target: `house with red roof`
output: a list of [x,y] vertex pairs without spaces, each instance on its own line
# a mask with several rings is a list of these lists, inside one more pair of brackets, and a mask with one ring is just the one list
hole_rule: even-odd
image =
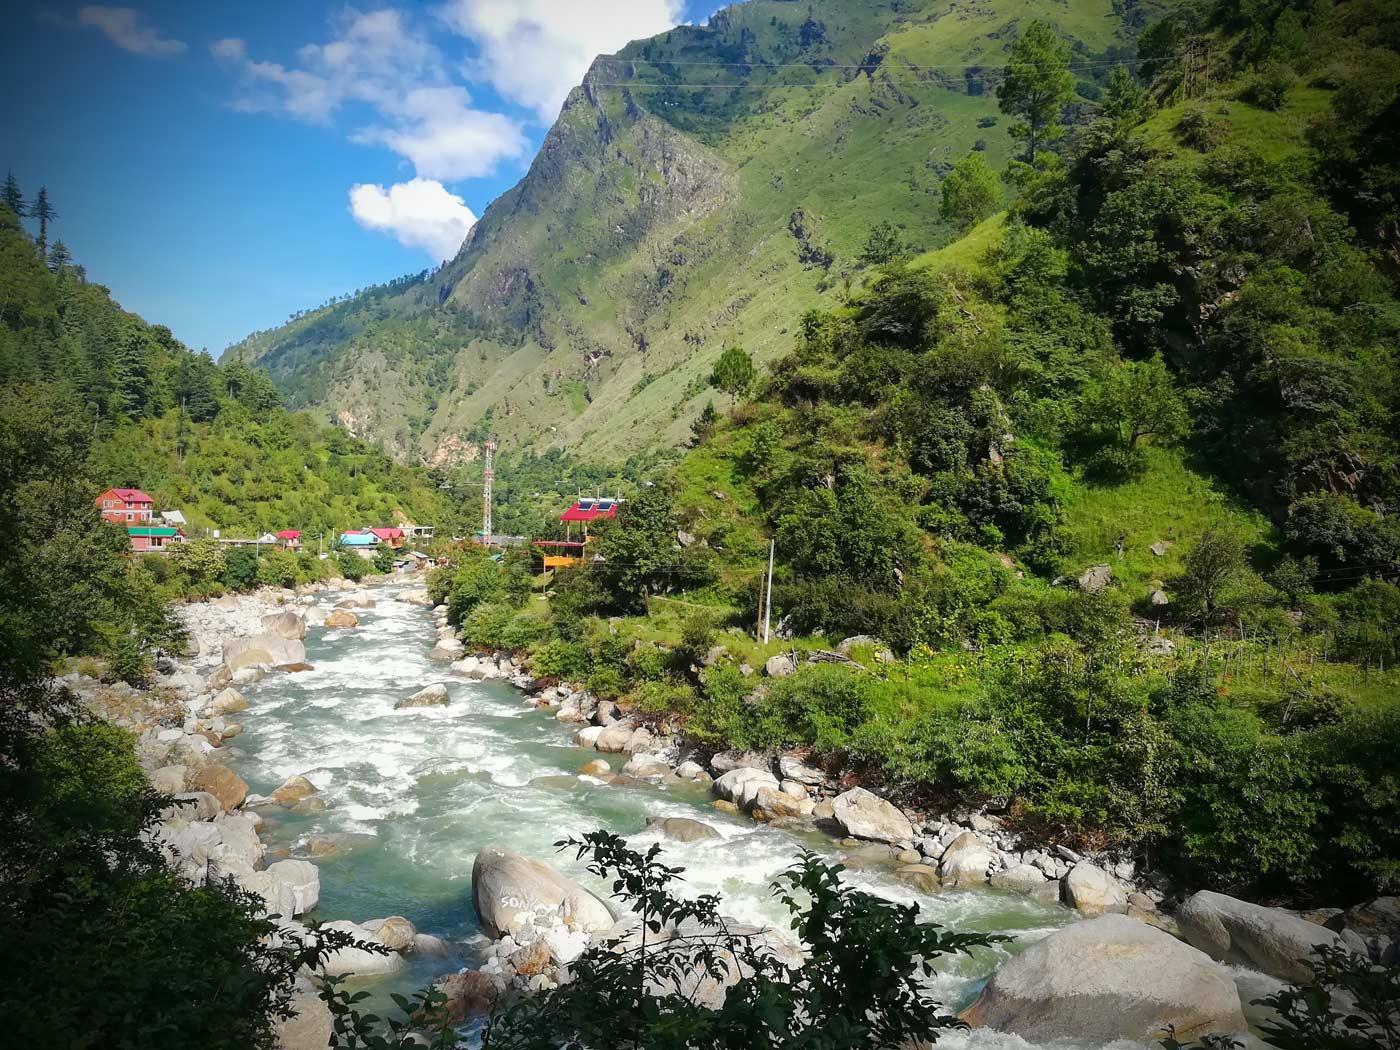
[[301,548],[301,534],[300,530],[292,530],[291,529],[278,531],[274,536],[280,545],[288,549],[297,550]]
[[383,543],[394,549],[401,548],[404,544],[404,529],[396,527],[377,527],[366,530],[375,537],[378,542]]
[[[613,498],[585,498],[581,497],[560,515],[560,521],[566,524],[568,538],[564,540],[536,540],[532,543],[541,558],[544,571],[583,564],[585,558],[585,549],[590,539],[588,531],[590,524],[599,520],[608,520],[616,517],[621,500]],[[582,538],[578,540],[573,539],[573,523],[580,523]]]
[[128,526],[139,525],[150,525],[153,514],[153,498],[141,490],[133,488],[110,488],[97,496],[95,502],[103,519],[116,524]]

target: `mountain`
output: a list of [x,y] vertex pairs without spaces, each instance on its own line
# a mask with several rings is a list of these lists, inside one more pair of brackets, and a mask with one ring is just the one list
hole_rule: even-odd
[[245,339],[223,355],[265,367],[293,406],[313,406],[398,456],[441,465],[474,457],[481,436],[495,431],[506,449],[568,447],[610,461],[642,448],[679,444],[711,395],[705,380],[722,348],[737,341],[764,363],[791,348],[791,319],[855,280],[861,249],[873,225],[889,219],[913,249],[935,249],[953,238],[938,209],[942,181],[954,163],[975,149],[1000,169],[1009,155],[1008,122],[998,114],[994,85],[1019,26],[1044,17],[1069,40],[1080,97],[1095,98],[1114,59],[1135,53],[1133,36],[1155,11],[1140,1],[1078,0],[1072,7],[1043,0],[846,0],[815,7],[789,0],[754,0],[719,11],[705,26],[684,26],[598,59],[567,101],[525,178],[487,209],[457,256],[439,270],[366,291]]

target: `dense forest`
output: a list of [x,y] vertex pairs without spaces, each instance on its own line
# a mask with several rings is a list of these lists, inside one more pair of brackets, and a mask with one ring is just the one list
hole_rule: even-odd
[[139,487],[153,495],[160,509],[181,509],[193,529],[217,528],[239,536],[294,527],[313,537],[343,529],[410,519],[451,529],[459,524],[454,508],[425,471],[395,464],[385,453],[305,413],[288,413],[265,371],[234,362],[220,367],[205,353],[189,351],[164,326],[149,324],[116,305],[106,287],[90,282],[61,241],[46,242],[57,213],[43,193],[47,217],[33,236],[18,217],[39,212],[37,201],[30,209],[18,182],[10,175],[0,218],[0,383],[18,399],[70,405],[92,437],[87,461],[97,492],[112,485]]

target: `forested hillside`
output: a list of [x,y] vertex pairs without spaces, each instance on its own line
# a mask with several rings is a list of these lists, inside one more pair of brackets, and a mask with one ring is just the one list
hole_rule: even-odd
[[1071,117],[1100,95],[1114,59],[1132,58],[1135,35],[1157,6],[1096,0],[1067,7],[1047,2],[965,4],[940,0],[843,1],[810,8],[781,0],[752,0],[598,60],[566,104],[525,179],[489,207],[457,257],[439,271],[362,294],[251,337],[224,356],[263,364],[293,404],[325,406],[357,434],[382,438],[395,455],[437,463],[474,456],[481,436],[497,431],[505,449],[564,447],[616,463],[640,448],[679,444],[705,403],[705,378],[724,346],[739,341],[762,362],[786,351],[795,310],[839,298],[869,261],[870,230],[888,221],[891,240],[923,250],[947,243],[961,219],[940,209],[941,184],[957,163],[974,150],[998,170],[1011,154],[1010,121],[998,112],[995,91],[1018,27],[1037,17],[1053,20],[1071,54]]
[[69,413],[90,438],[86,468],[96,493],[112,485],[141,487],[151,493],[159,507],[181,509],[196,532],[210,526],[246,535],[270,529],[299,528],[310,535],[368,523],[412,519],[452,527],[454,510],[424,470],[396,464],[381,451],[308,414],[287,412],[265,371],[234,362],[221,368],[206,354],[189,351],[167,329],[122,310],[105,287],[90,282],[60,241],[45,243],[49,221],[43,223],[43,235],[30,236],[16,212],[31,213],[19,183],[11,177],[0,213],[0,384],[17,403],[49,404],[55,412]]
[[[786,321],[787,351],[765,370],[734,349],[714,368],[715,405],[694,422],[694,447],[599,529],[598,559],[556,578],[547,621],[476,564],[441,584],[470,641],[533,649],[537,672],[575,677],[716,747],[805,748],[919,798],[989,805],[1041,833],[1148,857],[1195,883],[1282,897],[1393,892],[1400,785],[1389,757],[1400,744],[1400,532],[1393,510],[1400,495],[1400,307],[1396,287],[1400,19],[1394,6],[1355,0],[1328,8],[1206,6],[1175,11],[1144,33],[1139,74],[1115,68],[1088,122],[1074,128],[1071,52],[1048,24],[1021,26],[999,102],[1016,122],[1015,150],[997,179],[1015,198],[1008,211],[988,216],[1000,187],[972,160],[947,182],[939,204],[969,230],[945,249],[912,255],[895,245],[849,294]],[[752,640],[770,538],[776,543],[771,643]],[[761,682],[751,674],[777,656],[778,673]],[[898,234],[874,229],[871,244],[886,247]]]

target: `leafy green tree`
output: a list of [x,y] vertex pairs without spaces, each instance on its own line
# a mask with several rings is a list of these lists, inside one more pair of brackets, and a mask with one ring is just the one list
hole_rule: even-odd
[[225,572],[225,582],[231,590],[239,591],[250,590],[256,585],[258,578],[258,556],[253,548],[239,546],[229,548],[224,552]]
[[1060,120],[1063,109],[1074,96],[1074,79],[1068,68],[1069,48],[1050,25],[1035,20],[1014,43],[1003,81],[997,88],[998,104],[1004,113],[1021,118],[1009,129],[1012,136],[1025,142],[1025,162],[1034,165],[1040,147],[1059,139],[1064,133]]
[[225,577],[226,569],[225,554],[220,544],[211,538],[199,537],[172,547],[168,556],[172,562],[193,584],[198,585],[220,580]]
[[737,345],[726,348],[721,354],[709,378],[710,385],[731,396],[732,404],[737,404],[737,400],[748,393],[752,386],[756,377],[756,371],[752,359],[748,353]]
[[877,266],[886,265],[907,254],[908,250],[898,228],[889,220],[882,220],[871,228],[858,259],[865,265]]
[[382,575],[392,573],[394,567],[395,555],[393,549],[386,544],[380,544],[377,548],[373,563],[376,572]]
[[591,565],[590,572],[599,579],[614,608],[624,611],[643,610],[648,596],[699,578],[701,569],[687,552],[675,552],[677,526],[668,489],[662,484],[642,485],[635,497],[623,503],[617,519],[599,528],[597,547],[604,561]]
[[[810,853],[774,881],[774,891],[791,913],[794,932],[807,949],[800,962],[769,946],[765,932],[723,918],[718,896],[681,897],[670,889],[684,871],[663,863],[659,845],[639,854],[618,837],[600,830],[559,844],[589,858],[589,870],[613,883],[615,897],[629,910],[632,926],[589,951],[571,966],[572,981],[545,994],[523,998],[493,1017],[482,1036],[484,1050],[544,1050],[564,1045],[611,1049],[679,1050],[699,1046],[748,1050],[756,1046],[796,1050],[817,1045],[832,1050],[934,1043],[942,1032],[966,1027],[932,998],[926,983],[938,958],[994,943],[996,936],[951,933],[918,920],[918,905],[891,903],[845,885],[840,866],[828,866]],[[696,994],[703,984],[718,984],[727,976],[728,989],[714,994]]]
[[1228,588],[1240,578],[1247,568],[1243,543],[1238,534],[1227,526],[1213,526],[1202,534],[1187,553],[1182,573],[1174,583],[1180,606],[1187,615],[1195,616],[1208,623],[1217,616]]
[[995,212],[1001,204],[1002,192],[999,178],[979,152],[971,152],[958,162],[943,182],[941,204],[941,216],[960,230],[971,227]]
[[348,550],[342,550],[337,553],[337,565],[341,574],[345,578],[355,582],[362,580],[368,574],[369,563],[355,552]]
[[1143,122],[1152,112],[1152,101],[1147,91],[1128,70],[1125,66],[1119,65],[1111,70],[1099,108],[1099,118],[1108,121],[1117,128],[1130,129]]
[[1152,437],[1167,440],[1177,439],[1186,432],[1188,418],[1184,402],[1162,357],[1156,355],[1145,362],[1127,361],[1110,371],[1103,383],[1086,398],[1085,410],[1087,418],[1110,435],[1112,441],[1128,451],[1134,451],[1144,438]]

